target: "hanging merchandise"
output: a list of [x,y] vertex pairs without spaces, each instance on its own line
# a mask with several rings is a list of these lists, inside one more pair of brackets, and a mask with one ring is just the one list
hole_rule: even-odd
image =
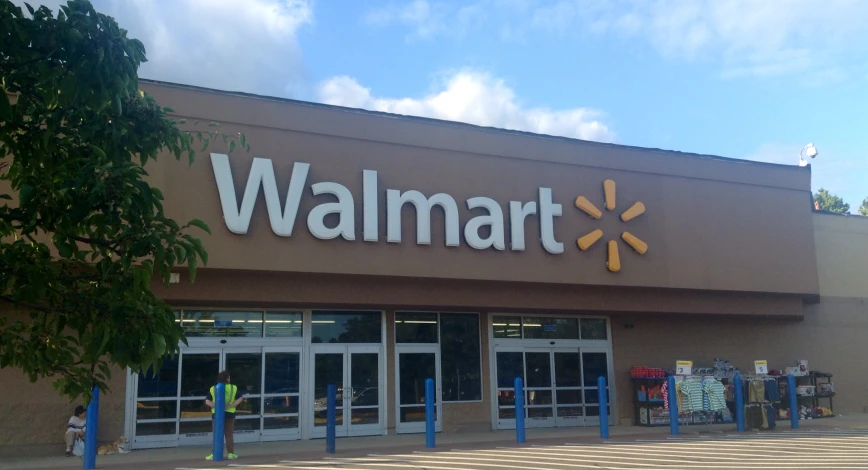
[[[769,375],[747,373],[743,375],[730,361],[716,358],[710,367],[705,363],[684,360],[692,365],[689,374],[677,376],[676,370],[641,366],[631,367],[630,372],[634,393],[634,421],[636,425],[660,426],[669,424],[669,398],[675,399],[678,409],[678,421],[682,424],[708,424],[734,421],[736,396],[733,378],[738,375],[741,379],[746,427],[750,429],[775,429],[777,420],[790,418],[787,377],[786,372],[795,375],[798,406],[793,412],[802,419],[833,417],[832,402],[836,394],[831,373],[810,371],[807,360],[792,361],[795,367],[783,368],[774,368],[775,364],[765,363]],[[669,387],[668,376],[675,376],[674,387]]]
[[749,380],[749,403],[757,403],[765,401],[765,383],[761,380]]

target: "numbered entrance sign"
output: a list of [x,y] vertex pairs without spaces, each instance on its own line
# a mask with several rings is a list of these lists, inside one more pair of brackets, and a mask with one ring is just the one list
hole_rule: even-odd
[[692,361],[676,361],[676,375],[692,375]]
[[757,375],[767,375],[768,373],[768,368],[767,361],[765,360],[758,360],[756,361],[755,362],[755,370]]

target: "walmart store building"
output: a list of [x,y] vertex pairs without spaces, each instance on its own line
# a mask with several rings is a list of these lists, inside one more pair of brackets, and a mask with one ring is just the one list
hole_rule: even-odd
[[[238,411],[237,442],[320,438],[325,435],[325,389],[330,382],[339,385],[338,437],[423,432],[425,377],[436,379],[437,429],[449,432],[514,428],[513,377],[523,375],[528,391],[527,427],[594,426],[604,412],[615,425],[630,425],[634,414],[629,369],[634,365],[672,367],[677,358],[705,364],[722,357],[745,369],[761,358],[778,370],[807,358],[811,367],[835,373],[836,412],[862,412],[868,405],[868,341],[868,220],[811,211],[811,169],[574,140],[161,83],[148,82],[142,88],[187,119],[220,121],[223,132],[244,132],[254,153],[204,154],[191,167],[168,158],[148,167],[152,182],[166,195],[166,211],[177,220],[204,219],[214,233],[204,239],[211,260],[192,285],[182,270],[179,283],[152,288],[175,307],[190,343],[157,373],[145,376],[119,370],[101,408],[100,440],[126,435],[136,448],[208,444],[211,416],[203,401],[219,370],[227,368],[249,401]],[[48,381],[31,384],[14,371],[2,370],[0,376],[6,398],[0,404],[0,455],[59,443],[72,407],[54,394]],[[596,378],[609,378],[610,410],[600,410]]]

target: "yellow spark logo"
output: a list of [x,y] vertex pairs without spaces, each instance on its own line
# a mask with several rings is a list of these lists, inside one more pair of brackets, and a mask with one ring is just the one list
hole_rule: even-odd
[[[620,260],[617,241],[612,239],[608,241],[608,256],[607,267],[610,272],[620,272]],[[604,183],[605,208],[610,211],[616,209],[616,182],[608,178]],[[575,202],[576,207],[595,219],[601,219],[602,212],[584,196],[579,196]],[[621,239],[641,255],[647,252],[648,244],[626,230],[621,235]],[[583,251],[588,249],[604,235],[602,229],[597,229],[577,239],[577,246]],[[623,222],[627,222],[643,214],[646,208],[642,202],[636,202],[628,209],[622,213],[620,217]]]

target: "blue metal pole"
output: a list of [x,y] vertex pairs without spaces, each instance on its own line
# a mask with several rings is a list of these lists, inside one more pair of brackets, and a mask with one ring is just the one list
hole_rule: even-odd
[[668,396],[669,406],[670,428],[670,432],[673,437],[679,435],[678,410],[677,390],[674,376],[668,376]]
[[526,443],[525,426],[525,420],[524,397],[523,382],[521,377],[516,377],[514,381],[514,386],[516,426],[516,435],[517,443]]
[[98,422],[99,396],[99,389],[93,386],[92,393],[92,400],[88,405],[86,414],[85,437],[85,446],[83,460],[83,470],[91,470],[95,469],[97,450]]
[[789,373],[787,380],[791,419],[791,429],[799,429],[799,410],[796,389],[795,376]]
[[223,461],[224,442],[226,397],[225,390],[225,384],[221,382],[216,384],[214,395],[213,435],[212,454],[213,461]]
[[327,386],[327,412],[326,435],[326,452],[333,455],[336,451],[336,385],[331,384]]
[[740,375],[735,375],[734,380],[735,406],[735,415],[737,427],[737,432],[745,432],[744,402],[743,395],[743,382]]
[[435,448],[435,430],[434,383],[434,379],[428,378],[425,382],[425,403],[426,425],[426,448]]
[[608,402],[606,378],[601,375],[598,379],[598,387],[599,401],[600,435],[601,439],[609,439],[608,410]]

